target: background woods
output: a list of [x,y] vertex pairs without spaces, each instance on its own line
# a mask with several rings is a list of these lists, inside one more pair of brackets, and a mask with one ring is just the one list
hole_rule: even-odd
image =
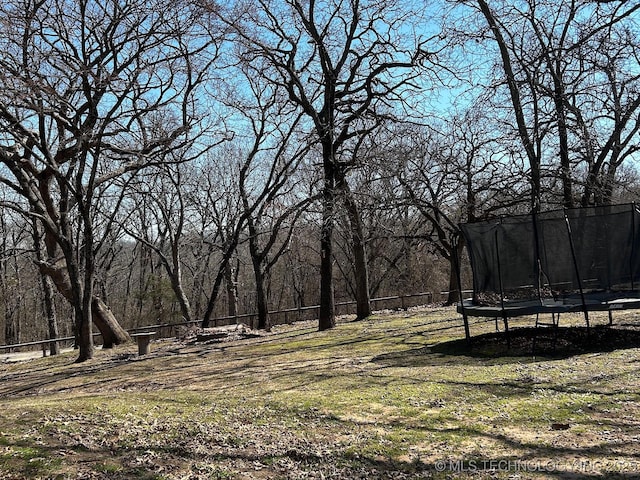
[[161,322],[196,320],[208,325],[213,317],[258,311],[257,327],[270,328],[269,310],[321,304],[319,328],[333,327],[335,302],[355,299],[360,319],[370,314],[370,297],[457,289],[450,273],[458,222],[537,209],[635,201],[638,197],[637,161],[640,121],[639,6],[629,2],[464,0],[423,2],[251,0],[224,3],[183,1],[159,4],[121,0],[11,0],[0,6],[0,84],[0,342],[9,343],[76,334],[80,347],[79,360],[91,358],[93,326],[102,333],[106,347],[127,340],[126,329]]

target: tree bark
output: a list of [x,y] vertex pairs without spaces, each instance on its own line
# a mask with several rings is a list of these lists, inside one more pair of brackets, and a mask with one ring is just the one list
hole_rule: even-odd
[[177,298],[184,321],[189,322],[192,320],[192,315],[191,306],[183,288],[181,263],[179,246],[177,239],[172,238],[171,242],[172,260],[172,264],[170,267],[168,260],[162,256],[162,259],[164,264],[172,286],[172,289]]
[[0,245],[0,290],[4,307],[4,332],[6,344],[16,344],[20,342],[19,295],[21,291],[21,278],[16,264],[13,268],[14,272],[10,272],[10,261],[11,257],[7,255],[9,230],[3,215],[0,219],[2,230],[2,241]]
[[91,309],[93,322],[101,333],[103,340],[103,348],[111,348],[115,345],[126,343],[131,341],[129,334],[121,327],[111,310],[100,298],[92,295]]

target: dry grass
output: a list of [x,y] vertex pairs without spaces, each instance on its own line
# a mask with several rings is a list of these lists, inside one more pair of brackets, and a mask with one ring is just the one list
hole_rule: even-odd
[[[150,356],[137,357],[134,346],[98,352],[94,360],[77,365],[72,354],[6,365],[0,377],[0,478],[176,479],[377,478],[568,478],[637,478],[640,474],[639,350],[634,331],[616,343],[599,333],[598,345],[567,344],[577,330],[556,338],[555,348],[540,356],[553,342],[538,338],[537,357],[532,355],[530,338],[515,328],[533,323],[529,317],[512,322],[512,343],[508,350],[503,338],[485,337],[470,350],[456,341],[463,336],[460,317],[450,308],[379,314],[363,322],[342,321],[335,330],[318,332],[311,322],[280,328],[254,339],[196,345],[170,339],[153,343]],[[472,324],[474,337],[495,331],[493,321]],[[618,313],[615,322],[636,323],[635,313]],[[579,316],[566,316],[562,325],[582,324]],[[596,323],[607,323],[604,317],[591,319]]]

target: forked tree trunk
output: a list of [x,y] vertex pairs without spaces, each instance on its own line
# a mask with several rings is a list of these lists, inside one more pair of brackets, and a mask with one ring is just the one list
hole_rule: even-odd
[[234,235],[234,237],[226,248],[220,261],[219,267],[215,278],[213,288],[208,300],[207,307],[203,320],[201,324],[202,328],[208,328],[210,325],[216,301],[223,281],[225,277],[225,273],[237,246],[237,235]]
[[[257,329],[266,330],[270,330],[268,307],[267,294],[265,288],[265,276],[263,268],[263,263],[264,253],[259,251],[258,242],[258,233],[253,218],[247,214],[247,225],[249,232],[249,248],[255,280],[257,316]],[[243,202],[246,212],[250,212],[247,197],[243,189]]]

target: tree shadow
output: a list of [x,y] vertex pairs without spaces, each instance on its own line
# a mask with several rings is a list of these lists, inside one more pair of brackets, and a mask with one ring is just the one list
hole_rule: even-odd
[[529,327],[515,328],[507,332],[492,332],[472,337],[470,342],[465,339],[452,340],[414,349],[380,355],[373,358],[373,362],[390,367],[423,366],[431,366],[451,364],[486,365],[495,365],[511,363],[529,363],[543,360],[559,360],[587,353],[601,353],[640,347],[640,331],[636,328],[626,328],[606,326],[584,327],[576,326],[541,328]]

